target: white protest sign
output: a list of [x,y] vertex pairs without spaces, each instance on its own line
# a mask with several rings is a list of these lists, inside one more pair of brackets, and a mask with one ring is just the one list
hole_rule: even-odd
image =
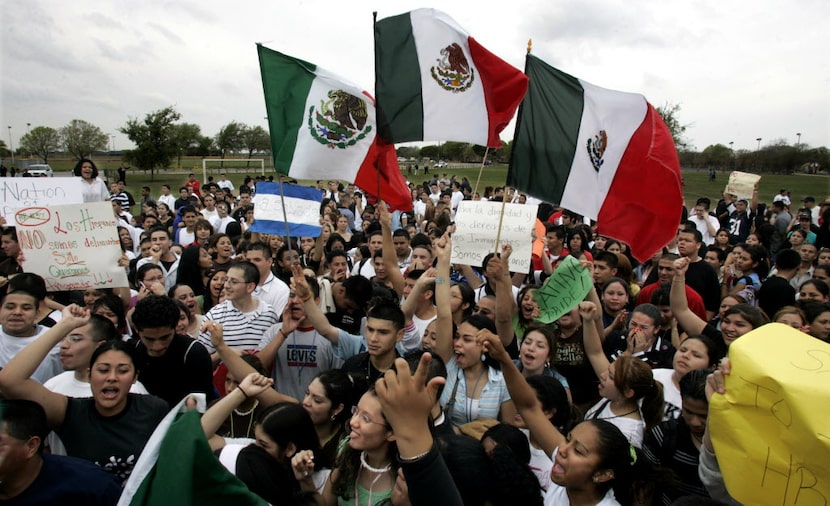
[[0,178],[0,212],[10,225],[14,220],[14,212],[18,209],[26,207],[45,207],[53,205],[83,203],[83,190],[81,178],[72,177],[68,178],[28,178],[18,177],[16,178]]
[[81,290],[88,288],[123,287],[128,286],[125,269],[116,265],[122,252],[116,227],[117,221],[113,214],[111,202],[90,203],[44,207],[39,206],[23,208],[16,211],[12,222],[16,227],[19,244],[25,258],[22,268],[26,272],[32,272],[44,277],[48,291]]
[[761,176],[756,174],[746,173],[738,171],[734,171],[730,173],[729,180],[723,192],[738,196],[740,198],[749,199],[752,197],[755,185],[760,181]]
[[452,237],[453,250],[451,259],[453,263],[481,266],[485,256],[496,249],[496,239],[498,235],[500,244],[508,243],[512,245],[512,253],[509,260],[511,272],[526,272],[530,269],[532,250],[532,232],[535,224],[538,205],[505,203],[501,232],[499,236],[499,223],[503,204],[499,202],[479,201],[463,201],[459,203],[455,219],[456,230]]

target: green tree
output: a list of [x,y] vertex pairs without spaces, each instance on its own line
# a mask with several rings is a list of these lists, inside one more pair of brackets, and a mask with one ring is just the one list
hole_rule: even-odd
[[468,145],[467,143],[457,142],[451,142],[453,141],[444,143],[441,147],[441,152],[443,159],[450,160],[455,160],[462,161],[464,152]]
[[168,167],[172,159],[176,154],[177,147],[173,138],[175,131],[174,122],[179,120],[181,115],[170,106],[163,109],[148,113],[142,121],[132,117],[119,131],[124,134],[135,144],[136,148],[125,153],[125,159],[142,170],[151,170],[151,180],[154,179],[155,170]]
[[[422,150],[419,150],[419,148],[411,146],[401,146],[396,149],[398,157],[409,158],[416,158],[422,155]],[[424,149],[428,147],[427,145]]]
[[702,162],[709,167],[716,168],[726,168],[731,166],[733,155],[732,150],[728,147],[722,144],[718,144],[714,145],[711,145],[705,148],[702,153]]
[[44,126],[38,126],[23,136],[20,140],[21,149],[35,155],[45,163],[48,163],[48,158],[50,154],[60,149],[61,143],[60,135],[58,131],[52,128]]
[[0,158],[6,158],[11,156],[11,152],[5,142],[6,141],[0,140]]
[[657,107],[656,109],[666,124],[673,138],[677,150],[686,149],[688,144],[684,136],[689,124],[681,124],[678,114],[681,109],[680,104],[673,104],[668,102],[661,107]]
[[233,121],[221,128],[214,138],[215,147],[219,150],[220,157],[225,158],[231,153],[240,151],[244,145],[242,139],[242,133],[245,127],[244,124]]
[[181,159],[183,155],[188,153],[191,148],[198,146],[201,138],[201,130],[198,125],[189,123],[172,124],[171,140],[175,149],[177,160],[177,166],[181,168]]
[[429,145],[421,148],[419,153],[411,156],[418,158],[422,157],[425,158],[429,158],[434,160],[438,160],[440,156],[440,149],[438,145]]
[[247,152],[249,160],[255,152],[266,152],[270,151],[270,137],[267,131],[261,126],[253,126],[243,125],[241,133],[241,141],[242,145]]
[[213,155],[215,152],[213,138],[208,136],[204,136],[200,135],[198,139],[197,144],[187,151],[189,156],[200,156],[204,157]]
[[74,119],[68,125],[61,128],[59,133],[66,151],[79,160],[83,158],[87,158],[95,151],[106,150],[110,138],[98,127],[83,120]]

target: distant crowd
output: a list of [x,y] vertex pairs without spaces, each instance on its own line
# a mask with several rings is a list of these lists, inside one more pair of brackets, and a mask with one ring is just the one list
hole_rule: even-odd
[[[218,463],[270,504],[494,504],[735,504],[725,486],[707,422],[710,398],[723,393],[724,376],[730,374],[729,346],[743,335],[770,322],[781,322],[826,343],[830,337],[830,197],[792,196],[783,188],[767,206],[753,195],[705,197],[678,211],[678,235],[642,263],[598,224],[508,187],[475,189],[466,178],[432,171],[423,183],[411,183],[412,211],[395,211],[354,185],[334,180],[315,183],[322,196],[319,237],[289,237],[253,232],[256,183],[273,177],[246,177],[238,188],[225,174],[201,182],[192,174],[179,186],[142,187],[137,197],[126,191],[124,179],[105,184],[93,160],[80,160],[73,174],[82,180],[84,202],[111,201],[123,254],[118,262],[131,286],[47,293],[45,280],[24,268],[15,227],[3,227],[0,266],[0,389],[5,423],[0,448],[0,504],[115,504],[153,430],[172,407],[197,392],[210,403],[200,422]],[[451,263],[455,215],[460,201],[480,199],[538,205],[539,234],[526,239],[542,243],[527,272],[510,272],[511,243],[485,256],[482,267]],[[533,295],[569,256],[579,261],[595,282],[585,299],[550,325],[538,321],[543,309]]]

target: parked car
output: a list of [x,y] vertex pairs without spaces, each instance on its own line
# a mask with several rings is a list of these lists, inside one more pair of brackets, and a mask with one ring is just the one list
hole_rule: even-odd
[[435,165],[436,168],[445,168],[449,165],[444,161],[442,160],[438,162]]
[[53,177],[53,170],[50,165],[46,164],[33,164],[28,166],[26,170],[31,176],[36,177],[43,177],[41,176]]

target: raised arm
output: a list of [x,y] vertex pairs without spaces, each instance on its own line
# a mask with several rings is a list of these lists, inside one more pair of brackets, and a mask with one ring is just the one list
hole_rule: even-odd
[[291,282],[291,288],[297,296],[303,301],[305,313],[308,320],[318,333],[330,341],[333,345],[337,345],[339,341],[339,330],[328,322],[328,320],[314,299],[313,294],[305,278],[302,267],[299,265],[292,266],[293,276]]
[[267,390],[272,390],[273,380],[255,372],[248,374],[240,383],[239,386],[209,408],[204,414],[201,419],[201,425],[206,436],[209,440],[213,436],[225,420],[231,415],[232,411],[248,398],[255,397]]
[[[223,328],[222,324],[208,320],[204,323],[203,331],[210,332],[211,343],[230,373],[236,378],[243,378],[253,374],[259,374],[251,365],[244,361],[240,355],[226,344],[223,337]],[[258,394],[250,394],[256,396],[264,407],[283,402],[297,403],[298,401],[292,397],[280,393],[273,389],[266,389]]]
[[512,285],[509,273],[509,258],[512,252],[512,247],[509,243],[502,245],[501,257],[490,259],[490,262],[495,262],[495,266],[491,268],[492,277],[491,281],[496,294],[495,315],[495,321],[497,332],[505,347],[510,345],[514,338],[514,333],[512,322],[517,307],[513,294]]
[[437,259],[435,285],[435,296],[437,315],[436,329],[437,339],[435,353],[443,359],[445,363],[452,359],[453,349],[453,326],[452,313],[450,307],[451,303],[450,280],[450,262],[452,247],[452,241],[449,234],[445,233],[442,237],[434,242],[433,247]]
[[403,295],[405,283],[404,279],[397,262],[397,255],[394,246],[391,226],[392,218],[385,201],[379,201],[377,207],[379,214],[379,220],[381,225],[382,237],[382,259],[389,279],[399,297]]
[[579,303],[579,312],[583,322],[583,337],[584,347],[595,373],[597,377],[608,370],[610,364],[603,350],[596,324],[596,320],[601,320],[601,314],[595,303],[586,301]]
[[689,308],[686,293],[685,275],[688,268],[689,262],[689,258],[680,258],[674,261],[674,275],[670,292],[670,307],[674,316],[679,324],[687,334],[692,335],[700,334],[706,326],[706,322],[701,319]]
[[493,359],[499,362],[512,402],[520,414],[535,440],[539,443],[546,455],[551,455],[554,449],[564,441],[564,437],[545,415],[534,391],[524,378],[507,353],[499,337],[486,330],[480,330],[477,335],[477,342],[481,344]]
[[426,291],[434,290],[437,273],[436,269],[430,267],[420,276],[412,288],[409,294],[401,307],[405,317],[406,326],[411,323],[414,314],[417,309],[419,299],[423,298]]
[[89,311],[76,305],[72,304],[63,309],[61,320],[54,326],[18,353],[9,362],[0,372],[0,389],[6,398],[32,400],[44,407],[51,428],[56,428],[62,425],[67,407],[67,397],[50,391],[35,380],[31,379],[32,375],[54,347],[60,343],[67,335],[75,329],[87,324],[89,320]]

